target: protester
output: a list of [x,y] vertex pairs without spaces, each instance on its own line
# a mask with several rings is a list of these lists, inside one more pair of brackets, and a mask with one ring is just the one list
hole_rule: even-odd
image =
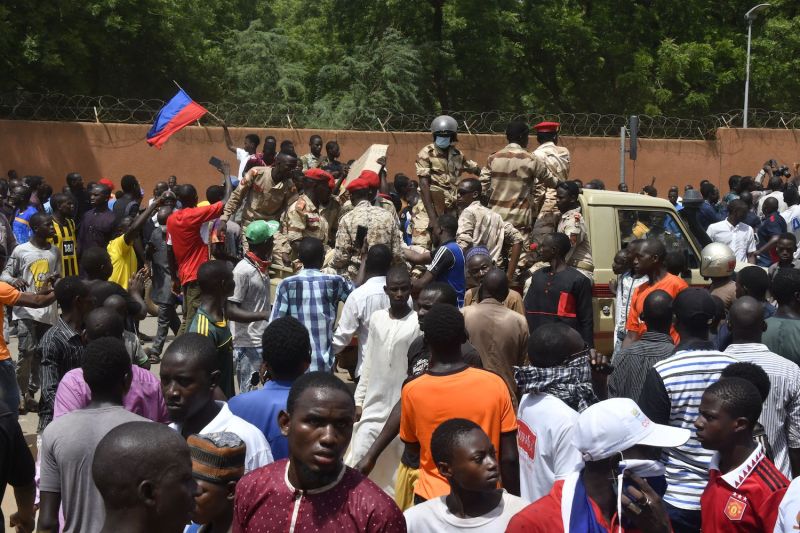
[[55,234],[53,238],[53,243],[60,252],[62,265],[61,272],[64,277],[79,275],[78,261],[76,224],[73,218],[75,210],[75,200],[69,195],[62,193],[58,193],[52,196],[51,202],[53,209],[52,215]]
[[756,531],[773,531],[778,513],[778,506],[790,482],[764,454],[764,449],[753,440],[753,429],[762,411],[762,399],[755,386],[742,378],[726,378],[709,386],[703,394],[699,409],[699,415],[695,423],[697,439],[704,448],[716,451],[710,462],[710,478],[701,498],[703,531],[747,530]]
[[465,260],[463,252],[455,240],[458,224],[455,216],[448,214],[444,214],[438,217],[437,225],[432,229],[433,242],[436,248],[433,253],[427,252],[423,254],[424,262],[429,263],[421,277],[413,282],[414,293],[418,294],[421,289],[433,281],[448,283],[455,291],[458,297],[458,307],[463,307],[466,288],[465,269]]
[[[67,174],[65,179],[66,185],[63,192],[71,195],[75,203],[73,212],[70,216],[78,223],[82,222],[84,214],[93,207],[89,200],[89,196],[83,182],[81,174],[74,172]],[[51,206],[53,201],[51,198]]]
[[93,460],[86,468],[91,467],[92,478],[102,499],[99,517],[98,531],[145,531],[155,533],[180,533],[189,521],[190,513],[195,507],[194,497],[199,494],[198,486],[192,477],[192,467],[188,447],[185,441],[173,431],[160,424],[129,422],[119,425],[107,433],[97,445]]
[[251,471],[273,461],[270,448],[264,435],[253,425],[233,414],[226,403],[214,400],[214,390],[218,384],[220,377],[216,348],[211,340],[197,333],[187,333],[175,339],[166,350],[160,368],[161,385],[170,418],[172,422],[170,426],[185,437],[194,434],[206,434],[220,432],[232,432],[243,440],[247,448],[246,471]]
[[135,176],[130,175],[126,175],[121,178],[120,185],[123,193],[114,204],[112,211],[114,214],[116,224],[119,224],[126,217],[136,217],[139,213],[139,205],[142,198],[142,190]]
[[289,444],[289,457],[248,474],[237,483],[234,510],[234,531],[248,532],[328,529],[346,531],[401,533],[406,531],[406,524],[401,512],[390,498],[372,482],[342,463],[342,458],[350,441],[355,415],[355,406],[349,390],[342,381],[326,372],[309,372],[296,380],[288,396],[286,410],[280,413],[279,422]]
[[508,279],[502,270],[495,268],[485,275],[481,284],[482,299],[476,304],[463,309],[465,325],[469,339],[481,356],[482,367],[501,376],[508,386],[515,410],[519,397],[514,379],[513,366],[523,366],[527,359],[529,334],[528,325],[524,317],[504,306],[502,302],[506,300],[509,294]]
[[309,137],[309,153],[304,155],[299,159],[302,164],[302,170],[305,171],[311,169],[316,168],[320,165],[320,161],[323,143],[322,138],[316,134]]
[[762,267],[768,267],[778,260],[777,254],[774,248],[779,236],[787,231],[787,225],[785,220],[780,215],[778,211],[778,200],[774,198],[767,198],[763,205],[764,218],[757,231],[759,247],[756,251],[757,259],[756,263]]
[[257,149],[260,144],[260,139],[258,135],[252,133],[245,135],[244,143],[242,148],[235,147],[226,123],[222,121],[223,134],[227,149],[231,152],[234,153],[239,164],[236,176],[237,180],[244,176],[244,170],[247,163],[251,156],[255,155]]
[[737,287],[734,278],[734,273],[737,260],[733,252],[727,245],[719,243],[710,243],[701,250],[700,273],[704,278],[711,280],[708,288],[711,295],[719,299],[723,303],[725,312],[736,298]]
[[159,207],[164,203],[165,197],[160,197],[151,204],[140,214],[134,218],[125,214],[116,224],[114,232],[114,238],[108,243],[107,248],[112,265],[112,273],[109,280],[127,289],[129,280],[138,269],[138,261],[134,247],[134,240],[140,239],[141,229]]
[[16,242],[20,244],[28,243],[34,232],[30,222],[31,217],[39,211],[31,201],[32,190],[25,186],[20,185],[11,189],[9,198],[15,209],[13,217],[12,228]]
[[[135,333],[124,326],[121,338],[124,342],[132,362],[135,365],[149,370],[150,365],[149,360],[143,349],[140,341]],[[127,326],[129,323],[129,318],[128,303],[124,296],[119,294],[113,294],[109,296],[104,300],[95,296],[98,293],[96,285],[89,294],[103,305],[92,312],[102,310],[106,308],[117,314],[120,318],[123,324]],[[87,329],[89,329],[90,315],[86,317]]]
[[299,257],[304,267],[298,274],[283,279],[276,289],[276,294],[270,320],[286,315],[295,317],[306,326],[309,332],[312,348],[311,370],[331,370],[333,362],[332,355],[333,330],[339,303],[346,301],[353,289],[353,285],[341,276],[321,272],[324,259],[324,247],[320,239],[306,238],[299,244]]
[[768,267],[768,274],[770,279],[774,279],[775,275],[779,269],[788,268],[796,268],[800,267],[800,259],[794,259],[797,252],[797,240],[794,233],[788,232],[779,236],[775,246],[775,252],[779,260]]
[[794,269],[780,269],[772,281],[770,291],[779,306],[774,314],[766,319],[767,328],[763,335],[762,340],[769,350],[795,363],[800,365],[800,270]]
[[743,262],[755,263],[756,241],[753,229],[743,222],[748,213],[748,207],[742,200],[734,199],[728,205],[728,215],[726,219],[709,225],[705,232],[712,241],[726,245],[733,251],[736,261]]
[[594,346],[594,341],[591,281],[576,268],[568,265],[567,257],[571,250],[569,237],[563,233],[553,233],[545,236],[539,248],[540,257],[543,261],[547,261],[549,265],[534,272],[530,287],[526,293],[524,302],[529,331],[533,332],[544,324],[565,323],[579,332],[587,346]]
[[653,448],[664,448],[668,451],[687,442],[691,431],[656,423],[648,418],[632,399],[616,398],[603,401],[588,408],[579,415],[573,431],[572,443],[583,457],[584,465],[564,479],[556,481],[550,493],[524,509],[512,519],[506,531],[510,533],[571,531],[594,532],[640,531],[667,533],[672,531],[662,498],[651,485],[663,475],[663,467],[650,458],[653,454]]
[[190,435],[187,440],[192,461],[192,475],[197,485],[199,494],[195,496],[195,507],[192,513],[192,524],[185,529],[183,533],[203,533],[226,532],[231,530],[233,518],[233,505],[237,481],[243,476],[246,451],[244,442],[234,433],[220,432],[203,435]]
[[620,349],[626,334],[626,323],[630,308],[630,304],[634,290],[640,285],[646,282],[648,278],[643,275],[637,275],[633,267],[633,258],[644,239],[636,239],[629,242],[626,247],[615,254],[612,264],[612,272],[618,277],[609,284],[609,288],[615,293],[615,325],[614,354]]
[[160,207],[156,215],[158,223],[151,233],[146,250],[151,280],[150,299],[158,306],[157,325],[156,335],[151,346],[145,350],[152,364],[158,364],[170,329],[177,336],[181,323],[176,311],[177,299],[172,290],[172,274],[170,268],[166,230],[166,224],[169,217],[172,213],[172,207]]
[[38,531],[59,531],[59,507],[63,510],[63,532],[101,532],[104,520],[104,509],[100,495],[92,479],[91,467],[95,449],[102,438],[114,428],[127,422],[147,420],[125,410],[122,405],[124,395],[130,385],[131,373],[131,363],[124,345],[120,339],[104,337],[88,343],[82,367],[83,375],[91,391],[92,400],[85,408],[74,411],[53,421],[43,432],[40,454],[41,476],[39,485],[41,502],[38,527]]
[[89,200],[92,208],[84,213],[83,217],[80,221],[78,232],[78,257],[82,264],[84,254],[92,248],[97,247],[106,248],[112,237],[115,224],[115,217],[108,205],[111,189],[106,185],[99,183],[89,188]]
[[[471,248],[465,253],[466,278],[468,286],[471,282],[474,286],[468,289],[465,294],[464,303],[465,308],[481,301],[481,284],[484,277],[492,268],[495,264],[492,260],[488,249],[482,246],[476,246]],[[502,303],[506,307],[518,313],[523,316],[525,315],[524,305],[522,296],[515,290],[510,290],[507,297]]]
[[413,507],[405,512],[405,516],[409,533],[458,532],[479,529],[483,532],[503,533],[510,519],[527,505],[523,499],[497,488],[500,475],[496,453],[491,441],[478,424],[466,419],[450,419],[441,424],[433,431],[431,446],[432,457],[440,473],[450,484],[450,494],[427,501]]
[[782,212],[789,208],[784,200],[784,194],[783,190],[784,186],[782,178],[776,175],[770,176],[767,186],[768,193],[761,196],[758,201],[757,214],[763,219],[767,217],[767,210],[765,210],[765,205],[769,199],[774,199],[775,203],[775,210]]
[[[14,531],[27,532],[33,531],[35,527],[35,510],[34,505],[36,493],[34,460],[26,442],[15,412],[11,410],[13,406],[8,406],[0,400],[0,462],[3,466],[0,470],[0,500],[4,497],[7,485],[12,485],[17,510],[9,516],[9,525]],[[6,524],[2,510],[0,510],[0,524]]]
[[288,444],[285,436],[281,432],[277,417],[280,411],[286,409],[286,402],[292,384],[307,371],[311,361],[311,347],[308,332],[298,320],[290,316],[274,319],[264,330],[262,340],[262,354],[263,360],[259,373],[260,380],[264,385],[262,389],[236,395],[229,400],[228,406],[232,413],[257,427],[266,437],[275,460],[288,458]]
[[719,191],[714,185],[709,182],[705,182],[701,184],[700,191],[703,201],[697,214],[697,221],[705,232],[710,225],[721,221],[724,217],[721,216],[714,207],[719,200]]

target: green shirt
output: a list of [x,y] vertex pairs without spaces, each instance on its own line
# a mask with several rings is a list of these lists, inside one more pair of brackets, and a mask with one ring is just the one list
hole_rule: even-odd
[[784,318],[771,317],[766,320],[767,328],[762,337],[762,343],[766,345],[771,351],[793,362],[800,364],[800,320]]
[[229,398],[235,396],[233,372],[233,355],[232,336],[228,321],[215,322],[212,317],[205,312],[202,308],[198,309],[189,327],[189,332],[194,332],[208,337],[213,341],[216,348],[219,368],[221,372],[219,386],[223,393]]

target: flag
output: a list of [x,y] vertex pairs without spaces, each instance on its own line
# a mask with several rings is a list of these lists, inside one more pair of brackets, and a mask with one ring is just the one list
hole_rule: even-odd
[[147,142],[152,146],[159,148],[167,141],[169,137],[184,127],[197,120],[208,112],[205,108],[195,102],[180,88],[178,93],[160,110],[151,129],[147,135]]

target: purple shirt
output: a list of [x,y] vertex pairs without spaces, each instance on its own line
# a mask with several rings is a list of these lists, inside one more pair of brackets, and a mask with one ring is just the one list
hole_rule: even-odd
[[[133,365],[132,370],[132,380],[130,388],[123,400],[123,406],[126,410],[157,422],[169,423],[169,419],[161,389],[160,381],[149,371]],[[86,406],[91,402],[91,392],[83,377],[82,368],[77,368],[66,373],[59,384],[55,398],[53,419]]]

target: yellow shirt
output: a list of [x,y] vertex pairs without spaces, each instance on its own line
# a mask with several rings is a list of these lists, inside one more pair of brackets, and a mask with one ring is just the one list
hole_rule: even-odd
[[135,252],[132,245],[125,242],[124,234],[111,240],[107,246],[107,250],[110,257],[113,269],[112,274],[108,281],[114,282],[127,289],[129,280],[136,271],[137,267],[137,260]]

